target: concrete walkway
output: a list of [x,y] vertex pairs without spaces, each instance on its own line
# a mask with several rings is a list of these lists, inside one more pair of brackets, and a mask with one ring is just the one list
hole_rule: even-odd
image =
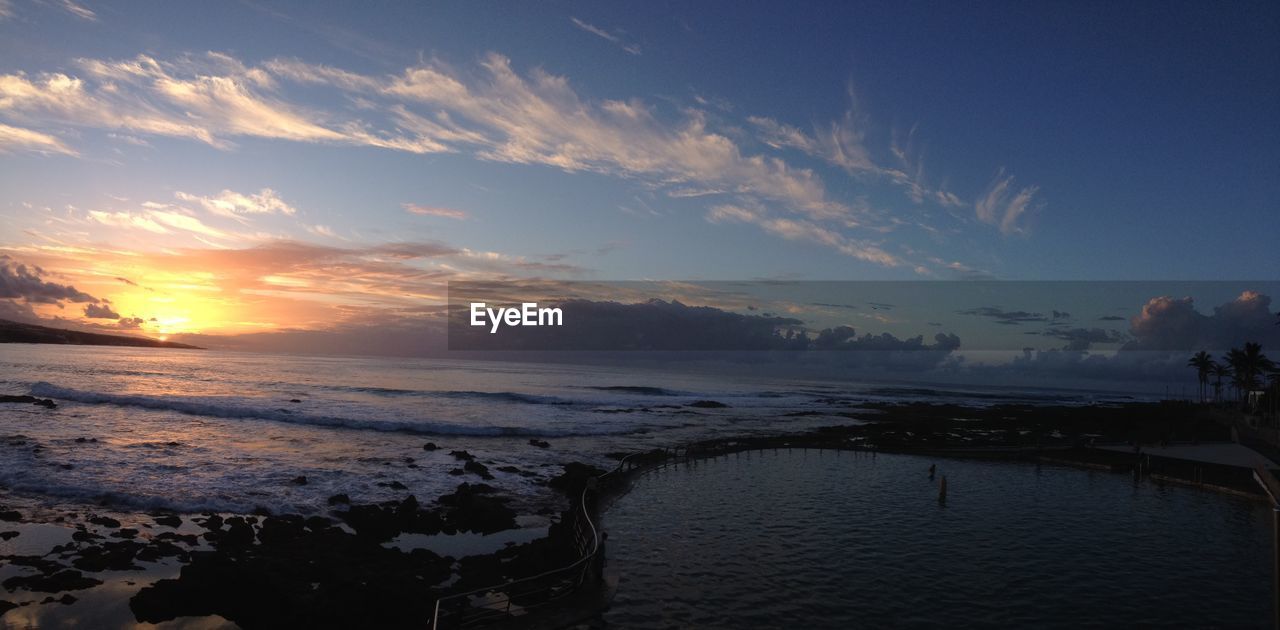
[[[1256,451],[1240,444],[1232,442],[1221,442],[1222,443],[1175,444],[1163,447],[1157,446],[1143,446],[1141,452],[1148,455],[1182,460],[1242,467],[1251,469],[1259,465],[1265,468],[1276,468],[1277,464]],[[1132,445],[1098,445],[1097,449],[1128,453],[1134,453]]]

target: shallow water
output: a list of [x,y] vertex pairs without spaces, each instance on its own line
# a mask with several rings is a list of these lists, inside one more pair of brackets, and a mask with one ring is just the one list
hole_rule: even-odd
[[[609,564],[621,577],[619,591],[605,619],[615,627],[826,628],[940,626],[1031,627],[1131,627],[1138,624],[1189,627],[1268,627],[1271,621],[1271,513],[1264,503],[1182,487],[1135,481],[1130,476],[1049,466],[817,451],[747,452],[645,474],[605,515]],[[948,480],[948,498],[941,505],[926,469],[933,462]]]

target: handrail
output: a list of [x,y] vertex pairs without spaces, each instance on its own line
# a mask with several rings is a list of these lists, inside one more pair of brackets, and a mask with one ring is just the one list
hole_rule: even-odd
[[[599,533],[587,507],[587,495],[601,480],[621,470],[628,460],[635,456],[646,453],[633,453],[622,458],[615,468],[596,477],[590,478],[580,494],[579,503],[581,515],[590,531],[591,550],[570,564],[534,575],[509,581],[502,584],[484,587],[442,597],[436,600],[431,625],[432,630],[440,629],[442,603],[460,600],[492,592],[502,592],[503,597],[475,611],[486,616],[493,614],[504,615],[509,614],[512,601],[515,597],[530,595],[543,590],[552,591],[557,585],[544,586],[520,593],[513,593],[514,589],[522,585],[558,575],[567,575],[578,569],[582,565],[595,557],[600,548]],[[582,582],[583,574],[579,573],[568,585],[574,587],[567,592],[548,598],[544,603],[549,602],[572,593]],[[506,609],[500,611],[497,607],[505,603]],[[580,521],[576,521],[574,526],[579,527]],[[462,609],[458,612],[464,612],[469,609]],[[451,614],[446,609],[445,614]],[[477,617],[477,621],[484,617]]]

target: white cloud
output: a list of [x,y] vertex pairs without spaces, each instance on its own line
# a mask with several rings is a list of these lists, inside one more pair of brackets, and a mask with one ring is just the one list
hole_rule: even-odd
[[575,17],[570,17],[570,21],[578,28],[612,43],[631,55],[640,55],[642,51],[639,45],[625,41],[619,36],[609,32],[604,29],[583,21]]
[[401,206],[409,213],[426,216],[433,216],[461,220],[469,218],[468,212],[448,208],[428,206],[410,203],[405,203]]
[[[225,150],[236,137],[274,138],[299,142],[369,146],[415,153],[461,153],[481,160],[546,166],[570,172],[594,172],[634,181],[647,189],[673,198],[734,195],[739,202],[768,209],[769,217],[756,222],[778,236],[822,242],[879,265],[903,262],[857,239],[854,230],[890,231],[905,221],[869,207],[864,201],[834,199],[820,175],[777,154],[791,149],[820,159],[860,179],[872,176],[905,188],[909,199],[949,207],[962,203],[959,197],[939,187],[926,186],[913,131],[888,147],[902,168],[880,165],[868,148],[868,122],[850,91],[850,107],[840,119],[814,128],[813,133],[764,117],[748,118],[765,153],[753,153],[737,141],[737,128],[693,106],[665,112],[641,100],[592,100],[581,95],[566,78],[536,68],[519,74],[506,57],[491,53],[482,58],[479,67],[461,71],[437,60],[427,60],[392,75],[367,75],[291,59],[276,59],[253,67],[222,53],[164,61],[143,55],[127,60],[78,60],[83,76],[59,73],[0,75],[0,114],[14,119],[103,129],[115,134],[159,135],[194,139]],[[980,218],[1007,233],[1020,232],[1026,213],[1035,208],[1035,186],[1013,193],[1002,176],[976,205]],[[292,214],[292,208],[264,192],[252,196],[226,191],[211,198],[182,193],[179,198],[221,215],[239,219],[262,212]],[[300,86],[334,92],[352,106],[322,110],[298,105],[289,93]],[[577,27],[618,36],[582,21]]]
[[57,137],[28,129],[10,126],[0,123],[0,154],[16,148],[43,153],[55,153],[75,156],[77,152],[67,146]]
[[72,125],[195,139],[219,148],[231,148],[226,138],[239,136],[260,137],[297,141],[382,146],[393,142],[397,149],[424,153],[430,149],[376,136],[349,120],[333,126],[325,122],[325,115],[292,105],[278,96],[272,75],[260,68],[248,68],[229,56],[212,53],[200,59],[183,58],[175,62],[162,62],[144,55],[125,61],[79,60],[86,78],[60,73],[43,73],[32,77],[22,73],[0,75],[0,109],[13,115]]
[[198,204],[206,210],[221,216],[240,219],[242,215],[255,214],[274,214],[295,215],[298,211],[288,204],[271,188],[263,188],[259,193],[247,195],[226,189],[213,196],[200,196],[180,191],[176,192],[174,196],[180,200]]

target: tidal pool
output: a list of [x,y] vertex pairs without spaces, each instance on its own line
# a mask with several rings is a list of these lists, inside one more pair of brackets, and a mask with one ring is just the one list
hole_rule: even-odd
[[[604,516],[609,567],[620,574],[619,590],[605,621],[616,627],[829,628],[927,626],[1054,627],[1161,625],[1187,627],[1269,627],[1272,613],[1270,508],[1262,502],[1190,488],[1135,480],[1131,476],[1053,466],[815,450],[744,452],[647,473]],[[928,477],[931,463],[949,480],[947,502],[938,501],[937,481]]]

